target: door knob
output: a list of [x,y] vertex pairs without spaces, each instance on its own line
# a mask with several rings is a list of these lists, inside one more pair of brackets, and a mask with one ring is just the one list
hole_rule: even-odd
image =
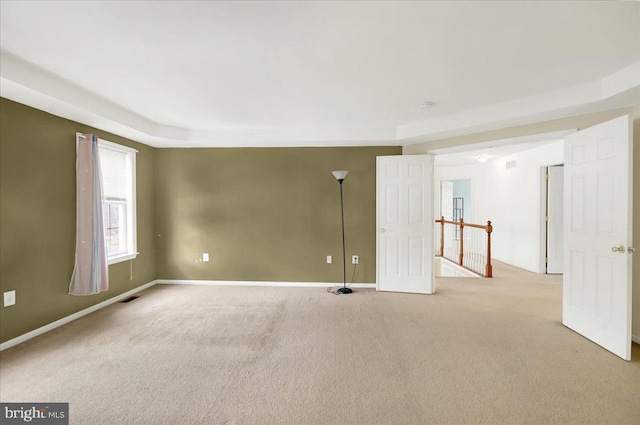
[[385,228],[381,228],[380,231],[382,233],[383,233],[387,230]]
[[625,253],[625,247],[621,245],[619,246],[615,246],[611,248],[613,252]]

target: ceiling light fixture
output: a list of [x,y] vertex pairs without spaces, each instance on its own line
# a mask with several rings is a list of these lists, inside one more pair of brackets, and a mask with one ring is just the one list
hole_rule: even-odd
[[480,155],[482,156],[478,156],[477,159],[480,163],[484,163],[488,161],[488,157],[484,155]]
[[435,104],[436,103],[429,101],[427,101],[420,104],[420,109],[422,109],[423,110],[432,108]]

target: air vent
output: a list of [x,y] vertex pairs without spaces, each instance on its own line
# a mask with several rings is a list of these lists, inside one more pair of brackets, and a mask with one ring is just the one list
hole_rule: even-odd
[[132,296],[130,297],[125,299],[120,302],[122,303],[128,303],[140,297],[136,296]]
[[506,161],[506,169],[510,169],[518,167],[517,166],[517,162],[516,160]]

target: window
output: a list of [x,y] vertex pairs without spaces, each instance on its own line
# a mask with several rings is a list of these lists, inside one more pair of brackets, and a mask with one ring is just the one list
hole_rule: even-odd
[[132,259],[137,256],[136,233],[135,186],[136,162],[136,150],[99,139],[100,160],[103,188],[103,220],[105,228],[108,263],[111,264]]

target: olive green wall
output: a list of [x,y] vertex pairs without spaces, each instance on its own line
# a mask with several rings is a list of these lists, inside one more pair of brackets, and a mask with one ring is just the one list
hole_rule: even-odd
[[[356,254],[360,256],[356,282],[375,283],[376,211],[376,156],[401,154],[401,147],[336,148],[248,148],[158,149],[156,155],[156,181],[158,252],[158,279],[175,279],[317,282],[343,282],[339,186],[331,170],[350,170],[344,184],[344,202],[349,281],[353,272],[350,256]],[[211,262],[198,262],[204,252],[210,253]],[[333,255],[334,264],[326,264],[326,255]]]
[[[589,114],[509,128],[438,140],[407,146],[403,150],[403,154],[415,154],[426,153],[430,150],[445,147],[457,146],[489,141],[576,128],[581,130],[626,114],[630,114],[634,118],[633,141],[633,169],[634,173],[633,180],[633,239],[636,247],[640,247],[640,106]],[[633,285],[632,328],[633,335],[640,337],[640,257],[637,253],[634,258],[632,275]]]
[[[4,342],[156,279],[154,224],[154,149],[138,143],[1,98],[0,109],[0,292],[16,290],[16,305],[0,309],[0,341]],[[133,280],[129,280],[130,262],[110,265],[110,289],[98,295],[81,297],[68,295],[68,288],[74,264],[75,240],[75,132],[93,133],[104,139],[138,149],[137,164],[137,198],[138,250],[140,254],[133,262]]]
[[[4,342],[159,278],[176,279],[342,282],[339,186],[330,172],[336,169],[351,170],[344,184],[347,252],[361,256],[355,282],[375,282],[375,156],[401,154],[401,147],[354,148],[186,149],[157,149],[1,98],[0,111],[0,292],[16,290],[17,305],[0,309],[0,342]],[[129,279],[130,261],[110,266],[110,290],[99,295],[80,297],[67,295],[74,262],[75,238],[75,132],[95,133],[101,138],[137,149],[137,226],[139,255],[133,262],[133,280]],[[212,260],[207,263],[197,262],[203,252],[209,252]],[[326,264],[326,255],[334,255],[334,264]],[[349,280],[354,266],[348,264]]]

